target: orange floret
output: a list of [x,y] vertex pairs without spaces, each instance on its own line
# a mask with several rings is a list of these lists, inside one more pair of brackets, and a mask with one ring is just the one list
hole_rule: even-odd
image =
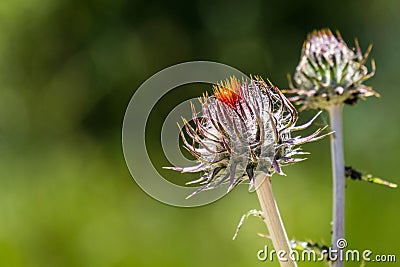
[[241,86],[239,80],[234,77],[231,77],[228,81],[228,79],[223,83],[216,85],[213,86],[214,92],[215,97],[220,101],[224,103],[232,108],[236,108],[236,106],[240,98],[239,94],[240,86]]

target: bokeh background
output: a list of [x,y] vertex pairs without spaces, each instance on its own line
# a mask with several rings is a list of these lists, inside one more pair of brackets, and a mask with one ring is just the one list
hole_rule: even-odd
[[[2,0],[0,7],[0,266],[10,267],[83,266],[107,267],[138,266],[278,266],[276,262],[258,262],[256,252],[270,242],[256,235],[266,232],[263,222],[255,218],[248,219],[235,242],[231,238],[242,213],[259,206],[255,195],[247,193],[247,186],[241,186],[220,201],[203,207],[189,209],[172,207],[159,202],[146,195],[132,179],[124,161],[121,143],[121,128],[125,109],[136,88],[154,73],[174,64],[194,60],[209,60],[228,64],[248,74],[257,74],[270,79],[281,88],[287,87],[286,73],[293,73],[299,58],[302,43],[308,32],[324,27],[340,30],[345,40],[352,45],[354,37],[358,37],[363,51],[373,42],[372,57],[377,61],[377,74],[369,82],[382,96],[345,109],[345,159],[353,166],[399,183],[400,115],[398,79],[400,67],[400,2],[393,0],[315,1],[206,1],[64,0]],[[274,177],[274,190],[290,237],[328,243],[330,239],[331,191],[329,140],[303,146],[311,154],[308,161],[286,169],[287,177]],[[399,254],[399,190],[350,180],[347,185],[347,238],[350,248],[369,249],[378,254]],[[196,86],[191,90],[176,89],[156,106],[158,116],[151,116],[148,138],[152,159],[158,168],[168,164],[160,148],[160,130],[163,119],[175,104],[209,90],[209,86]],[[397,266],[396,263],[371,263],[366,266]],[[301,114],[303,122],[311,116],[312,111]],[[318,122],[323,125],[328,120],[325,113]],[[315,263],[301,263],[301,266],[323,266]],[[353,262],[346,266],[360,266]]]

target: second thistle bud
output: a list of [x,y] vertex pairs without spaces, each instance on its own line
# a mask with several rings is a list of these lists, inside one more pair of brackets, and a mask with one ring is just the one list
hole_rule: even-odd
[[369,72],[365,64],[372,47],[371,45],[363,55],[356,39],[355,48],[350,49],[339,34],[334,35],[330,30],[315,31],[309,35],[303,46],[301,57],[294,76],[295,85],[290,92],[297,94],[292,99],[302,106],[303,109],[325,109],[331,105],[343,103],[350,104],[355,104],[358,99],[362,99],[369,96],[380,96],[371,88],[362,83],[374,75],[375,71],[375,63],[371,59],[371,72]]

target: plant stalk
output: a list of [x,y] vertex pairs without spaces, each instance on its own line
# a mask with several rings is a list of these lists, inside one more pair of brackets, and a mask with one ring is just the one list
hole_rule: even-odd
[[[342,118],[343,104],[331,106],[329,110],[330,120],[330,127],[334,132],[331,136],[331,156],[333,176],[333,219],[332,242],[332,249],[337,250],[344,249],[338,245],[338,240],[344,238],[345,218],[345,166],[344,162],[343,139]],[[336,260],[332,266],[335,267],[344,267],[344,262],[340,260]]]
[[259,174],[265,177],[257,177],[262,183],[258,187],[256,191],[262,209],[264,213],[264,220],[268,229],[274,248],[276,252],[283,251],[287,253],[283,257],[288,260],[285,261],[279,261],[281,267],[297,267],[297,263],[290,258],[290,255],[292,255],[292,251],[290,245],[283,223],[272,191],[271,181],[270,177],[269,177],[264,174]]

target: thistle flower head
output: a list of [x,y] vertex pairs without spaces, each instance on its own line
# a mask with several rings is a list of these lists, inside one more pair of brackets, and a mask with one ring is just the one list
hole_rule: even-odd
[[369,73],[365,64],[372,47],[371,45],[363,56],[357,40],[355,40],[355,48],[350,49],[337,31],[336,37],[330,30],[326,29],[325,30],[315,31],[309,35],[303,46],[301,57],[294,76],[295,86],[291,84],[292,90],[288,91],[298,95],[290,99],[302,105],[302,109],[310,108],[313,109],[325,109],[331,105],[343,103],[350,104],[355,104],[359,98],[363,99],[369,96],[380,96],[371,88],[362,83],[374,75],[375,71],[375,65],[374,60],[371,60],[372,71]]
[[198,114],[192,104],[192,113],[193,127],[184,119],[184,129],[191,140],[187,140],[181,129],[181,137],[186,148],[198,160],[198,165],[190,167],[173,167],[168,169],[184,172],[204,172],[200,179],[188,183],[200,183],[201,187],[191,195],[206,189],[212,189],[224,183],[229,183],[228,191],[244,180],[249,179],[250,185],[254,187],[254,180],[257,173],[262,172],[270,176],[276,172],[283,175],[281,167],[304,159],[293,157],[303,153],[298,145],[317,140],[325,136],[320,134],[324,128],[319,129],[308,137],[292,136],[292,132],[307,128],[316,117],[306,124],[301,126],[295,126],[298,118],[296,110],[286,97],[273,85],[269,85],[259,78],[248,81],[240,81],[233,77],[223,83],[214,86],[214,95],[201,98],[202,112]]

